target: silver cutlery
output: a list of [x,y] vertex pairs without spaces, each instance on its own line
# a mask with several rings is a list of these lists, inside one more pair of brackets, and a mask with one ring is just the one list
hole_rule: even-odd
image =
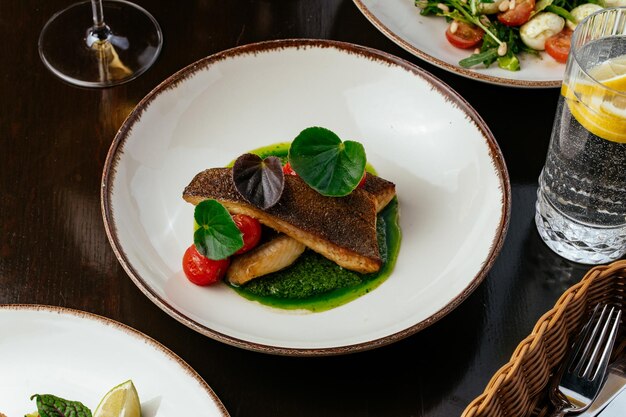
[[596,399],[587,410],[579,415],[579,417],[592,417],[601,415],[604,416],[601,412],[620,394],[626,387],[626,353],[620,355],[614,362],[609,365],[608,375],[606,381]]
[[610,356],[617,333],[621,315],[621,309],[616,306],[605,305],[601,308],[596,306],[591,317],[585,325],[567,355],[550,389],[550,398],[557,410],[551,417],[560,417],[572,413],[580,413],[589,408],[603,386]]
[[626,391],[622,390],[616,397],[611,400],[601,412],[600,414],[597,414],[597,416],[602,417],[623,417],[626,411]]

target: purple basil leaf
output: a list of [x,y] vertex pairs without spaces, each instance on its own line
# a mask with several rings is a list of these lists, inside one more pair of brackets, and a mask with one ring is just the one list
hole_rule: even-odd
[[264,159],[256,155],[248,153],[241,156],[234,162],[232,173],[234,185],[243,198],[250,203],[262,209],[268,209],[278,202],[282,194],[284,187],[284,176],[280,159],[274,156],[270,156]]

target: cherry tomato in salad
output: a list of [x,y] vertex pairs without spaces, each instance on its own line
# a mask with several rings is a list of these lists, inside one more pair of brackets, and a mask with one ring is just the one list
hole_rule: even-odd
[[243,235],[243,240],[244,242],[243,247],[234,253],[236,255],[242,254],[253,248],[259,243],[261,236],[261,226],[259,220],[243,214],[236,214],[231,216],[235,223]]
[[292,168],[289,162],[287,162],[283,167],[283,171],[284,175],[291,175],[296,176],[297,174]]
[[572,34],[572,29],[566,28],[560,32],[548,38],[545,43],[545,49],[548,54],[558,62],[562,63],[566,63],[569,54]]
[[[467,49],[475,47],[483,39],[484,33],[479,27],[460,21],[454,21],[448,28],[445,33],[447,39],[449,43],[458,48]],[[456,28],[453,33],[451,29],[454,25]]]
[[211,260],[198,252],[194,244],[193,244],[185,251],[182,262],[183,270],[188,279],[193,283],[200,286],[205,286],[213,284],[221,280],[229,266],[230,262],[229,258],[222,260]]
[[535,0],[513,0],[516,1],[514,8],[498,14],[497,19],[503,24],[509,26],[520,26],[527,22],[530,18],[531,14],[535,7]]

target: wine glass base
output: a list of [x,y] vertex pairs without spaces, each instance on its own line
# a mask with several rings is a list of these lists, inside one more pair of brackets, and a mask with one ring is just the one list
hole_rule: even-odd
[[44,64],[57,76],[68,83],[84,87],[109,87],[130,81],[146,71],[156,60],[160,52],[163,40],[160,27],[154,18],[141,7],[123,0],[104,0],[102,4],[105,24],[110,28],[105,39],[99,39],[92,34],[92,6],[90,1],[74,4],[52,16],[43,29],[39,38],[39,53]]

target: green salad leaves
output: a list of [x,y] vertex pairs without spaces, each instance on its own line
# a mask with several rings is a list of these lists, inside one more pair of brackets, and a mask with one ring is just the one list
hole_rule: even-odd
[[[488,67],[497,61],[499,67],[512,71],[516,71],[520,69],[519,61],[516,55],[522,51],[531,52],[532,50],[524,45],[519,35],[519,28],[504,25],[497,21],[488,21],[485,16],[480,14],[479,10],[482,3],[493,3],[493,0],[469,0],[464,2],[460,0],[415,0],[415,5],[421,9],[421,14],[442,16],[449,20],[458,20],[475,25],[482,29],[485,33],[480,51],[460,61],[459,65],[466,68],[481,64],[481,63]],[[498,53],[499,48],[505,48],[504,56]],[[449,11],[444,11],[438,5],[445,5]]]
[[[471,24],[481,29],[484,33],[483,41],[478,51],[458,62],[461,67],[469,68],[482,63],[487,67],[497,62],[498,67],[517,72],[520,68],[520,62],[517,55],[523,52],[538,55],[539,51],[532,49],[523,43],[520,36],[520,27],[513,25],[509,26],[500,22],[497,18],[482,14],[486,4],[494,3],[494,0],[414,0],[415,6],[421,9],[421,15],[432,15],[444,17],[448,21],[454,20]],[[568,20],[576,22],[570,11],[580,5],[587,3],[601,4],[603,0],[538,0],[532,12],[531,17],[542,11],[552,12]]]

